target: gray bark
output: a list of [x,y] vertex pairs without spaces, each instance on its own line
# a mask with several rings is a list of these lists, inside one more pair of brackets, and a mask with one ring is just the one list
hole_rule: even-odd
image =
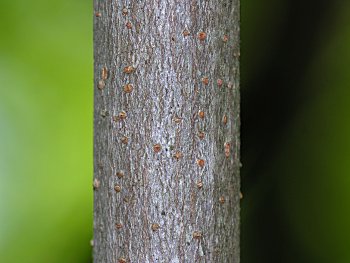
[[239,0],[176,0],[120,1],[94,0],[94,81],[95,85],[94,104],[94,263],[137,262],[160,262],[164,263],[189,262],[239,262],[239,205],[240,197],[239,158],[240,150],[239,131],[240,127],[239,108]]

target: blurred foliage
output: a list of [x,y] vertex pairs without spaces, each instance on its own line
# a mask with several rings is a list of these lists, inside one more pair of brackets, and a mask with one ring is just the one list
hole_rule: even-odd
[[[244,196],[242,203],[242,262],[327,263],[350,263],[350,226],[350,176],[350,125],[347,121],[350,104],[349,74],[347,66],[350,59],[350,3],[338,0],[330,1],[272,0],[266,1],[249,0],[241,1],[242,37],[242,185]],[[13,263],[66,263],[91,262],[91,250],[89,242],[92,236],[92,95],[92,16],[92,1],[42,0],[33,1],[15,0],[0,3],[0,206],[0,262]]]
[[91,251],[89,241],[92,235],[92,195],[91,191],[92,171],[92,50],[92,4],[88,1],[15,1],[0,1],[0,28],[1,32],[0,51],[0,179],[0,262],[12,263],[19,262],[36,263],[89,262]]

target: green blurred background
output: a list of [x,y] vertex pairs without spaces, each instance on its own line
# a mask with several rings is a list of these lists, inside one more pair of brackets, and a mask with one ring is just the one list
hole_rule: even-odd
[[[242,112],[242,189],[244,196],[242,203],[242,263],[270,262],[297,263],[350,263],[350,126],[348,115],[350,111],[350,2],[337,0],[330,1],[272,0],[242,0],[241,26]],[[68,263],[91,262],[92,214],[92,114],[93,90],[92,1],[72,0],[30,1],[15,0],[0,2],[0,263]]]

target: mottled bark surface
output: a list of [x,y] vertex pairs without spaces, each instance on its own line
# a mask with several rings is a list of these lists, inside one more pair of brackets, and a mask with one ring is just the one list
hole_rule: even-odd
[[146,1],[94,0],[94,69],[95,73],[94,114],[94,263],[138,262],[142,263],[151,262],[173,263],[178,262],[239,262],[239,216],[240,206],[239,151],[240,147],[239,134],[240,123],[239,112],[239,0],[150,0]]

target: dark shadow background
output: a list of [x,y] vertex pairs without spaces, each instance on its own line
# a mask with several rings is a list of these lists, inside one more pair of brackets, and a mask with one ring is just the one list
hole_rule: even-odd
[[241,20],[241,63],[242,79],[241,83],[242,99],[242,187],[245,197],[242,203],[242,262],[299,262],[350,262],[349,203],[349,124],[350,102],[348,81],[350,45],[349,41],[350,5],[345,1],[329,1],[275,0],[263,1],[250,0],[241,2],[242,11]]
[[[302,0],[241,0],[241,88],[242,190],[244,197],[242,201],[241,263],[350,263],[350,257],[350,122],[350,1]],[[13,263],[66,263],[91,262],[92,214],[92,77],[93,71],[92,22],[93,16],[92,1],[81,0],[71,1],[66,0],[36,1],[15,0],[0,2],[0,262]]]

